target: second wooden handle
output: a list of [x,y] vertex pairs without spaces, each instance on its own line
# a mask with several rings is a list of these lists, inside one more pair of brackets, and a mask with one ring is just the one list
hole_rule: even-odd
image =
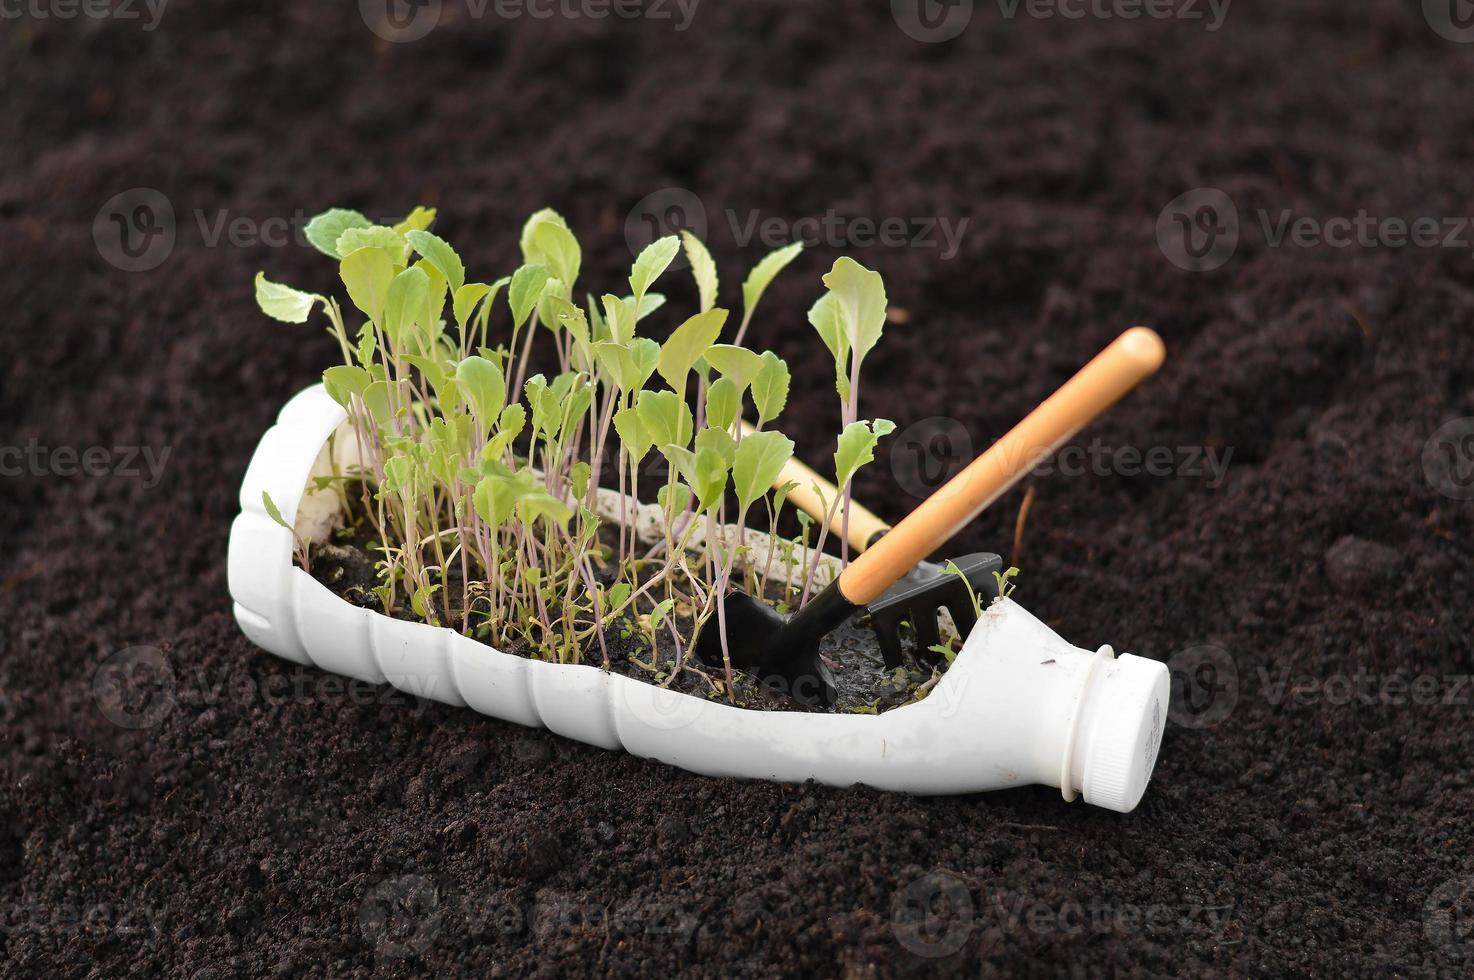
[[1016,426],[850,564],[839,577],[840,592],[854,605],[866,605],[951,537],[1061,445],[1160,367],[1166,355],[1160,336],[1143,326],[1125,332]]
[[[839,492],[833,483],[823,477],[796,457],[790,456],[773,485],[779,487],[791,482],[797,485],[789,492],[788,499],[795,507],[817,520],[822,521]],[[889,530],[890,525],[865,507],[852,499],[849,508],[847,540],[855,553],[864,552],[878,536]],[[830,524],[830,531],[837,536],[845,532],[845,511],[840,507]],[[756,430],[744,420],[741,424],[745,436]]]

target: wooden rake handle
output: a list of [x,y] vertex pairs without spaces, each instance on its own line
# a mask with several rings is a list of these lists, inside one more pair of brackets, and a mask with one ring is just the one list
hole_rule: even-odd
[[985,452],[855,559],[841,574],[837,584],[847,600],[858,606],[866,605],[955,534],[1067,440],[1158,369],[1166,357],[1161,337],[1146,327],[1136,327],[1125,332]]

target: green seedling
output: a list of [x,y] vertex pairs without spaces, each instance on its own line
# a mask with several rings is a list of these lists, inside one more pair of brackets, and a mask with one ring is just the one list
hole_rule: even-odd
[[[799,549],[808,568],[800,603],[813,583],[824,541],[780,542],[758,561],[742,545],[745,522],[755,513],[775,526],[790,488],[771,488],[794,443],[772,426],[788,403],[791,375],[780,355],[743,346],[764,291],[803,248],[795,243],[762,259],[743,282],[740,321],[720,305],[720,276],[708,249],[691,233],[659,239],[641,252],[614,293],[583,290],[583,248],[563,216],[545,208],[527,220],[519,238],[521,264],[504,275],[477,280],[449,241],[433,230],[435,210],[420,207],[396,225],[377,225],[358,212],[335,208],[312,219],[305,232],[312,246],[335,262],[346,302],[256,277],[259,308],[275,320],[300,325],[320,313],[342,359],[323,373],[324,390],[347,411],[361,469],[332,477],[334,489],[357,530],[374,542],[379,580],[374,592],[390,615],[400,611],[551,662],[610,662],[606,635],[649,649],[649,662],[633,661],[668,683],[690,663],[692,641],[701,629],[723,629],[720,599],[735,581],[766,589],[776,550],[786,563]],[[892,424],[858,419],[860,363],[878,341],[885,318],[885,289],[878,274],[842,258],[823,279],[829,291],[809,315],[833,358],[842,415],[835,456],[839,508],[847,507],[850,483]],[[662,325],[665,341],[641,334],[666,301],[654,288],[682,249],[689,260],[699,303],[692,316]],[[631,527],[638,474],[652,462],[664,462],[661,543],[642,553]],[[292,531],[297,561],[307,568],[312,547]],[[731,697],[736,681],[729,669],[714,688]],[[267,514],[291,530],[268,496]],[[757,432],[743,435],[744,418],[757,418]],[[699,529],[710,547],[692,548]],[[557,370],[537,373],[533,360]],[[600,518],[612,505],[620,519]]]

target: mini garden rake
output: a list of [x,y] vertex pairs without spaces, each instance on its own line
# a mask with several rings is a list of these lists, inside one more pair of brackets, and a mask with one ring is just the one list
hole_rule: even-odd
[[[960,636],[965,637],[976,623],[975,599],[985,605],[998,594],[998,579],[1003,567],[1000,555],[984,552],[948,559],[955,571],[943,564],[923,560],[866,607],[887,670],[910,665],[929,670],[944,659],[935,649],[942,641],[939,614],[945,608]],[[795,507],[817,520],[824,521],[840,491],[834,485],[797,458],[787,460],[774,486],[794,485],[787,498]],[[855,553],[863,553],[891,530],[891,525],[854,500],[850,501],[847,525],[844,513],[835,510],[829,526],[831,533],[844,536]],[[915,643],[903,643],[902,624],[910,624]],[[744,434],[752,429],[744,422]]]
[[[736,589],[724,596],[725,652],[718,630],[703,630],[695,651],[704,662],[716,666],[728,659],[732,666],[749,671],[803,703],[832,708],[837,696],[832,672],[819,655],[817,641],[858,611],[875,603],[896,583],[1067,440],[1159,368],[1166,354],[1160,336],[1141,326],[1125,332],[983,454],[867,548],[828,585],[797,612],[786,618],[760,599]],[[901,596],[897,603],[910,609],[910,601]]]

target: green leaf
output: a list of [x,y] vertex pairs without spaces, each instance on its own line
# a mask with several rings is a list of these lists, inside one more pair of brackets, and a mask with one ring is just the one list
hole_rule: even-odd
[[473,354],[462,360],[457,367],[455,376],[457,384],[466,401],[471,405],[475,417],[482,426],[489,427],[503,409],[506,393],[505,382],[502,370],[492,361]]
[[669,613],[674,606],[675,601],[674,597],[659,601],[649,615],[650,627],[652,631],[658,629],[664,619]]
[[293,526],[286,521],[282,515],[279,509],[270,496],[268,492],[263,491],[262,496],[263,504],[269,518],[282,527],[295,534]]
[[263,273],[258,273],[255,282],[255,295],[258,305],[266,315],[281,322],[292,323],[306,323],[314,304],[320,301],[319,297],[266,279]]
[[877,419],[872,423],[861,420],[850,423],[840,435],[835,456],[836,482],[842,489],[850,480],[856,471],[874,459],[874,450],[879,438],[894,431],[894,423],[884,419]]
[[554,295],[545,295],[543,311],[545,315],[544,325],[555,332],[560,329],[565,329],[584,346],[589,345],[590,337],[588,322],[583,310],[563,297]]
[[681,235],[700,297],[700,312],[706,312],[715,306],[719,285],[718,272],[715,263],[706,247],[691,231],[682,231]]
[[339,404],[346,408],[350,406],[351,396],[361,395],[373,380],[369,372],[359,367],[340,365],[327,369],[323,376],[323,384],[328,394]]
[[355,210],[333,208],[317,215],[311,219],[305,227],[304,234],[310,244],[319,251],[333,259],[341,259],[346,256],[337,250],[337,243],[344,232],[352,228],[368,228],[373,223],[365,216]]
[[[690,487],[683,483],[677,482],[674,486],[674,496],[672,501],[669,484],[660,487],[657,493],[657,502],[661,509],[673,514],[679,514],[685,512],[690,502],[692,495]],[[675,506],[667,506],[671,502]]]
[[382,323],[384,310],[390,286],[395,276],[395,264],[389,253],[377,248],[363,248],[348,254],[340,263],[340,276],[354,305],[373,322]]
[[740,409],[741,391],[731,378],[723,377],[709,385],[706,395],[706,416],[709,425],[722,430],[729,430],[736,418]]
[[837,299],[842,315],[849,343],[857,360],[862,360],[880,339],[886,318],[887,299],[883,280],[879,273],[867,269],[848,257],[840,257],[823,280]]
[[586,461],[580,460],[571,467],[569,473],[569,483],[575,500],[582,500],[586,496],[591,478],[591,465]]
[[[636,322],[644,320],[666,304],[667,298],[663,293],[646,293],[639,303],[636,315]],[[633,303],[635,298],[629,297],[625,301]]]
[[831,291],[825,294],[811,309],[808,316],[810,321],[831,353],[835,368],[836,388],[842,399],[848,400],[850,389],[849,376],[846,363],[849,359],[850,343],[844,320],[840,302],[835,293]]
[[465,283],[465,271],[463,262],[451,246],[445,241],[432,233],[422,230],[410,230],[403,236],[410,246],[437,269],[446,280],[452,293],[460,289]]
[[482,283],[464,284],[454,292],[452,303],[453,313],[463,336],[467,333],[468,326],[477,309],[485,299],[488,304],[495,301],[495,288]]
[[437,209],[421,206],[416,206],[411,213],[393,227],[394,231],[402,236],[411,231],[428,229],[437,216]]
[[630,349],[636,370],[636,380],[631,389],[642,388],[657,369],[661,350],[660,345],[652,339],[636,337],[630,344]]
[[598,366],[614,383],[622,391],[636,390],[640,386],[636,381],[637,370],[630,348],[626,345],[610,341],[602,341],[594,345],[593,350]]
[[605,601],[609,609],[616,609],[625,603],[632,593],[632,586],[627,582],[618,582],[605,593]]
[[635,325],[634,307],[631,301],[618,298],[610,294],[605,294],[602,298],[604,313],[612,340],[618,343],[627,345],[634,339]]
[[736,441],[727,429],[707,427],[697,433],[694,444],[698,453],[704,448],[711,448],[718,452],[729,467],[734,459],[737,446]]
[[417,487],[416,477],[418,472],[414,459],[407,455],[398,455],[386,459],[384,463],[384,484],[389,490],[398,494],[406,500],[412,499],[415,495]]
[[525,427],[527,419],[526,409],[519,403],[513,403],[503,408],[495,432],[482,449],[481,460],[494,462],[499,461],[507,448]]
[[444,308],[448,285],[446,279],[434,265],[422,260],[416,263],[413,267],[425,273],[428,281],[423,309],[414,318],[414,322],[420,329],[415,332],[422,350],[430,350],[433,343],[444,332],[441,318]]
[[800,254],[804,247],[803,242],[795,242],[769,254],[754,267],[743,285],[744,309],[744,322],[750,321],[763,294],[775,277]]
[[712,509],[721,502],[728,476],[727,464],[718,451],[710,447],[705,447],[695,452],[674,444],[662,445],[662,450],[696,493],[698,511],[703,512]]
[[541,297],[549,278],[547,270],[543,265],[530,264],[520,267],[513,275],[508,290],[508,301],[512,310],[515,328],[519,329],[527,322]]
[[372,225],[364,227],[346,228],[335,244],[339,254],[345,258],[361,248],[382,248],[402,266],[407,253],[408,244],[400,234],[387,227],[379,225]]
[[760,426],[780,415],[786,405],[790,384],[789,370],[785,362],[774,353],[769,351],[761,355],[762,366],[752,384],[752,397],[758,411]]
[[516,508],[518,517],[524,524],[531,525],[539,518],[565,528],[573,513],[572,509],[564,502],[542,490],[534,490],[517,501]]
[[629,279],[630,286],[637,305],[643,298],[655,280],[667,269],[681,249],[680,239],[676,236],[666,236],[653,242],[644,249],[634,262]]
[[473,505],[476,512],[487,525],[494,529],[501,527],[512,517],[519,494],[516,481],[500,475],[483,477],[476,485],[473,495]]
[[550,429],[552,418],[557,416],[557,399],[555,394],[550,394],[545,376],[539,373],[527,379],[524,385],[524,394],[532,412],[531,420],[532,434],[535,440],[538,433],[545,432],[551,435]]
[[753,432],[744,437],[737,447],[732,469],[734,486],[741,507],[744,512],[772,488],[786,462],[793,456],[794,443],[779,431]]
[[552,224],[567,229],[567,224],[564,218],[554,210],[546,208],[531,215],[522,229],[520,240],[520,249],[525,264],[540,264],[541,260],[533,258],[532,254],[535,250],[534,235],[538,228],[545,224]]
[[640,418],[654,445],[663,447],[671,444],[683,447],[689,443],[692,436],[693,422],[691,413],[681,396],[674,392],[645,390],[640,392],[636,405]]
[[365,404],[376,424],[381,428],[386,427],[392,419],[392,413],[389,406],[387,382],[381,381],[375,381],[364,390],[362,397]]
[[750,385],[763,367],[763,359],[756,353],[740,346],[724,344],[715,344],[708,349],[704,355],[708,363],[724,377],[732,380],[740,392]]
[[434,620],[434,612],[432,602],[433,595],[442,588],[440,583],[422,585],[413,591],[411,598],[411,607],[416,616],[426,620]]
[[546,221],[535,228],[532,235],[533,260],[547,268],[552,276],[561,280],[570,291],[576,282],[581,263],[581,249],[571,231],[565,226]]
[[728,315],[726,310],[716,309],[692,317],[676,329],[661,348],[658,370],[661,375],[676,392],[684,391],[686,379],[692,367],[706,352],[719,335]]
[[398,344],[408,330],[424,317],[429,299],[431,284],[430,276],[420,267],[411,267],[398,274],[390,284],[384,308],[383,329],[390,340]]
[[613,418],[613,423],[621,445],[631,459],[633,467],[637,467],[652,447],[654,441],[640,417],[638,410],[632,406],[616,412]]

